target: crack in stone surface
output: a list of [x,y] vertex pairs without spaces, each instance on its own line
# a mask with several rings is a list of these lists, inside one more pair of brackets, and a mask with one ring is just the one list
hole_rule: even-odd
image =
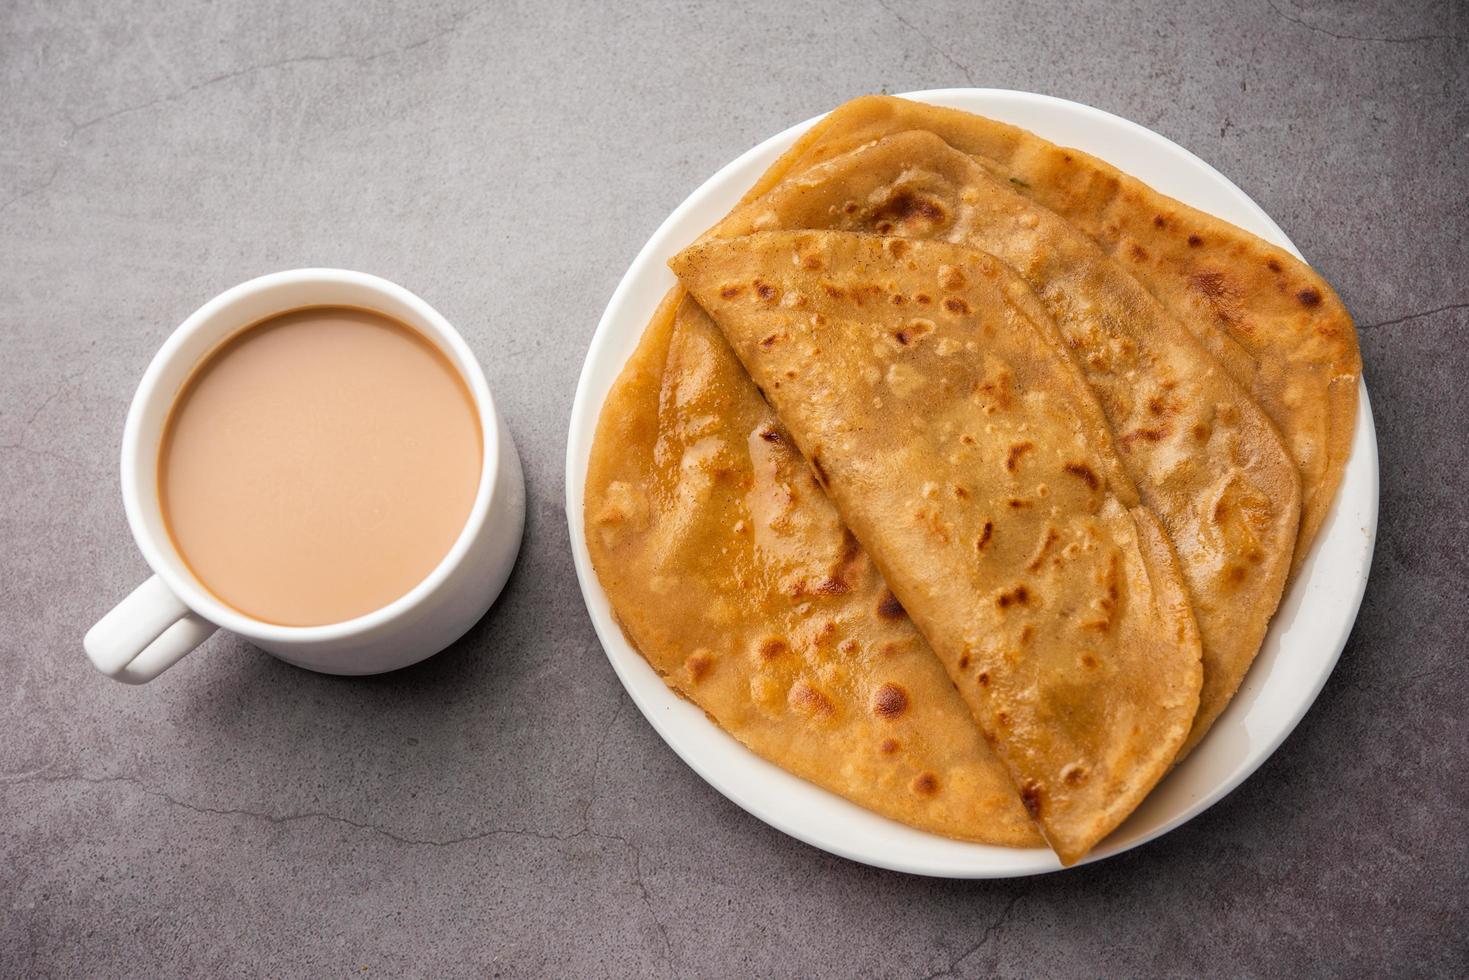
[[[60,142],[65,145],[82,132],[118,117],[144,111],[153,107],[182,100],[193,93],[217,84],[249,75],[297,64],[349,61],[364,64],[396,55],[404,54],[456,33],[470,17],[491,4],[480,3],[455,14],[445,26],[424,37],[404,45],[363,53],[316,54],[295,56],[247,66],[210,77],[181,89],[135,105],[125,106],[79,122],[67,117],[68,129]],[[57,161],[44,181],[35,187],[14,197],[0,205],[0,213],[48,189],[58,176],[64,164],[63,159]]]
[[[613,713],[599,739],[592,769],[587,801],[582,811],[581,818],[584,827],[590,826],[590,813],[598,798],[598,781],[607,743],[615,726],[620,719],[626,704],[626,698],[620,697]],[[590,647],[584,647],[584,651]]]
[[985,929],[978,940],[956,957],[951,958],[947,967],[939,971],[927,975],[921,980],[933,980],[945,976],[957,976],[956,971],[963,962],[984,947],[1010,918],[1024,895],[1018,894],[1013,896],[1002,911]]
[[1417,319],[1455,310],[1469,309],[1469,302],[1459,302],[1427,310],[1407,314],[1390,319],[1356,327],[1360,333],[1382,327],[1392,326]]
[[222,808],[194,804],[152,787],[134,777],[118,775],[112,776],[91,776],[83,774],[48,774],[43,771],[0,779],[0,785],[79,782],[94,785],[122,784],[131,786],[146,795],[192,812],[206,815],[239,816],[263,820],[275,826],[307,820],[323,820],[374,833],[399,843],[412,846],[446,847],[485,839],[496,836],[524,836],[542,840],[563,842],[589,835],[585,827],[567,835],[530,830],[502,828],[442,839],[414,837],[398,833],[383,827],[324,811],[305,811],[283,814],[239,808]]
[[661,936],[666,967],[670,975],[674,975],[674,957],[673,948],[665,925],[661,917],[657,912],[646,884],[642,867],[642,849],[623,836],[589,829],[585,831],[592,837],[620,842],[631,854],[633,861],[633,884],[639,891],[645,908]]
[[[262,820],[274,826],[309,820],[319,820],[373,833],[403,845],[445,848],[501,836],[530,838],[543,841],[562,843],[582,839],[612,842],[620,845],[631,859],[631,883],[638,891],[643,905],[660,936],[666,969],[671,976],[674,972],[674,951],[666,925],[658,913],[645,879],[642,848],[626,836],[593,828],[583,813],[582,827],[571,833],[552,833],[522,828],[500,828],[441,839],[409,836],[382,827],[324,811],[306,811],[282,814],[239,808],[212,807],[191,803],[154,788],[134,776],[92,776],[80,773],[50,773],[44,768],[0,777],[0,786],[54,783],[79,783],[91,785],[125,784],[148,796],[197,814],[213,816],[235,816]],[[620,704],[613,721],[622,713]],[[603,742],[612,726],[610,722]]]
[[36,186],[12,198],[0,205],[0,214],[18,204],[47,190],[55,181],[62,167],[62,161],[58,160],[53,166],[49,174]]
[[28,429],[34,426],[37,419],[43,411],[60,397],[63,392],[75,391],[82,372],[73,372],[62,378],[57,384],[31,412],[24,423],[24,427]]
[[86,467],[83,463],[52,451],[32,447],[19,442],[7,444],[0,444],[0,452],[18,452],[41,458],[52,459],[65,465],[81,469]]
[[902,25],[921,40],[934,52],[939,55],[952,66],[960,71],[971,86],[976,84],[971,69],[937,44],[927,33],[919,28],[901,14],[886,0],[876,0],[877,4]]
[[[625,837],[593,829],[591,822],[591,810],[599,798],[598,783],[607,745],[612,733],[625,710],[628,701],[625,696],[620,696],[616,708],[599,738],[591,773],[591,783],[586,804],[581,815],[583,831],[594,838],[614,840],[620,843],[631,853],[633,860],[633,884],[639,891],[644,906],[659,932],[664,950],[665,963],[670,974],[674,974],[674,952],[665,924],[657,912],[645,882],[642,866],[642,849]],[[588,650],[599,641],[594,640],[583,649]]]
[[1290,15],[1273,0],[1266,0],[1267,4],[1279,17],[1313,32],[1320,33],[1336,39],[1380,43],[1391,43],[1406,44],[1437,40],[1445,40],[1459,42],[1469,40],[1467,36],[1450,34],[1428,34],[1402,37],[1368,36],[1339,33],[1310,23],[1299,17]]

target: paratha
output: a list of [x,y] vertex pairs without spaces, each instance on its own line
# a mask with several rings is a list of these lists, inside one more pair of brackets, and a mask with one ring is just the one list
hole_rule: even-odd
[[1144,504],[1157,514],[1178,555],[1203,642],[1204,682],[1200,708],[1184,753],[1199,741],[1235,692],[1260,646],[1289,572],[1300,512],[1299,474],[1271,421],[1184,326],[1097,245],[1055,214],[1032,202],[932,133],[917,130],[884,138],[795,175],[732,214],[712,234],[727,238],[763,229],[838,229],[946,240],[987,251],[1017,271],[1039,297],[1104,410],[1126,468]]
[[841,105],[809,131],[761,177],[745,199],[759,197],[782,180],[857,147],[906,130],[928,130],[967,154],[1028,198],[1058,214],[1098,243],[1183,323],[1262,407],[1282,434],[1301,475],[1302,513],[1293,566],[1298,569],[1329,511],[1351,449],[1362,364],[1355,328],[1344,306],[1328,282],[1293,255],[1225,221],[1182,204],[1100,160],[1078,150],[1061,147],[1020,128],[966,112],[884,96],[866,96]]
[[699,307],[677,290],[656,316],[603,407],[590,459],[584,519],[588,546],[597,575],[628,638],[666,682],[754,752],[789,771],[884,816],[945,836],[1009,846],[1041,845],[1004,768],[985,744],[948,676],[822,493],[807,466],[725,341]]
[[1023,802],[1063,864],[1075,862],[1131,812],[1172,763],[1194,720],[1201,683],[1200,644],[1176,560],[1163,532],[1122,472],[1099,406],[1028,286],[1001,262],[979,251],[946,243],[840,232],[764,232],[695,245],[670,261],[683,284],[714,320],[803,453],[837,510],[937,654],[1018,788]]

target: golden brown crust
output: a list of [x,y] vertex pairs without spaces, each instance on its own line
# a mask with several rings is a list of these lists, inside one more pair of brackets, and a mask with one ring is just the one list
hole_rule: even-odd
[[[984,250],[1012,266],[1033,289],[1048,316],[1039,317],[1055,347],[1074,359],[1101,403],[1128,475],[1142,502],[1157,513],[1179,556],[1203,638],[1204,686],[1200,710],[1184,754],[1202,738],[1234,693],[1258,651],[1290,570],[1300,513],[1299,475],[1279,435],[1262,410],[1160,303],[1088,238],[1053,213],[1028,200],[931,132],[911,131],[882,139],[800,173],[727,217],[710,235],[728,238],[761,229],[841,229],[952,241]],[[932,303],[960,303],[951,294],[963,277],[954,269]]]
[[815,483],[810,470],[713,324],[679,288],[664,303],[604,405],[589,463],[584,520],[592,562],[626,636],[667,683],[754,752],[795,774],[889,818],[944,836],[1009,846],[1040,845],[1004,769],[985,745],[946,673]]
[[1030,199],[1061,216],[1099,244],[1190,329],[1259,404],[1279,429],[1301,474],[1302,508],[1293,567],[1298,568],[1326,517],[1342,477],[1354,434],[1361,361],[1353,320],[1330,285],[1296,257],[1227,222],[1182,204],[1085,152],[1058,146],[1020,128],[964,112],[883,96],[868,96],[845,103],[808,132],[762,176],[746,199],[750,201],[788,177],[862,145],[907,130],[928,130],[969,155]]
[[815,470],[828,495],[945,666],[1020,791],[1020,797],[1063,862],[1074,862],[1126,817],[1173,761],[1195,717],[1201,680],[1199,640],[1177,569],[1148,512],[1127,507],[1128,488],[1116,488],[1102,475],[1115,472],[1099,406],[1075,366],[1038,327],[1046,318],[1027,286],[1003,264],[982,252],[945,243],[836,232],[767,232],[694,246],[670,262],[684,284],[714,319]]

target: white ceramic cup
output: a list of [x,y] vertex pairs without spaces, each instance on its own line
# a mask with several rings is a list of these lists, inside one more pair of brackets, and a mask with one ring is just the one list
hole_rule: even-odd
[[[146,370],[129,410],[122,444],[121,477],[127,519],[140,550],[155,573],[94,625],[83,640],[87,656],[100,671],[127,684],[146,683],[183,658],[222,626],[290,663],[321,672],[349,675],[373,674],[403,667],[435,654],[465,633],[493,605],[512,569],[522,538],[525,502],[522,468],[509,432],[497,412],[481,368],[467,344],[443,316],[410,291],[373,275],[334,269],[300,269],[259,277],[226,291],[197,310],[167,340]],[[157,485],[157,462],[164,425],[173,402],[194,367],[229,336],[272,315],[304,307],[325,305],[353,306],[377,311],[411,326],[439,348],[460,373],[475,401],[483,435],[483,462],[477,494],[463,529],[442,561],[410,591],[384,607],[343,623],[297,628],[261,622],[227,606],[203,588],[179,556],[164,526]]]

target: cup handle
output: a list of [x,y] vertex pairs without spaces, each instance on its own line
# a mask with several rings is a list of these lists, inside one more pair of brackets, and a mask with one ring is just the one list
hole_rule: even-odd
[[104,674],[128,684],[142,684],[151,681],[206,640],[218,628],[191,611],[155,574],[99,620],[85,635],[84,648],[91,662]]

